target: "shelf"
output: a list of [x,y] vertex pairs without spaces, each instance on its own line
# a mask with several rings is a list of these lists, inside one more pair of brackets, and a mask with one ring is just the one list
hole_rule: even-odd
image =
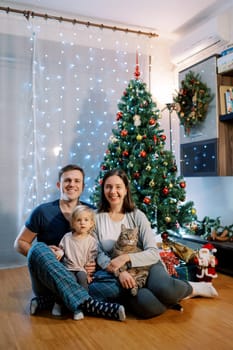
[[233,121],[233,113],[230,113],[222,115],[219,116],[219,120],[223,122],[228,121]]

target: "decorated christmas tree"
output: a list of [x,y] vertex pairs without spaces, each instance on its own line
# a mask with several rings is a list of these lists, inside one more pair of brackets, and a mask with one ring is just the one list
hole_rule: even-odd
[[93,202],[98,205],[100,193],[101,180],[106,172],[115,168],[121,168],[126,172],[131,184],[132,195],[137,207],[145,213],[151,223],[152,227],[157,227],[158,233],[168,230],[178,231],[180,227],[192,222],[196,217],[196,212],[193,206],[193,202],[189,202],[182,206],[181,203],[185,201],[185,190],[186,184],[183,176],[177,176],[177,166],[172,152],[165,149],[166,136],[161,128],[159,123],[160,113],[155,102],[152,99],[152,95],[146,88],[146,84],[139,79],[140,75],[139,66],[137,57],[135,73],[135,78],[130,81],[121,98],[116,116],[116,124],[112,132],[106,153],[100,167],[100,172],[96,180],[96,185],[92,197]]

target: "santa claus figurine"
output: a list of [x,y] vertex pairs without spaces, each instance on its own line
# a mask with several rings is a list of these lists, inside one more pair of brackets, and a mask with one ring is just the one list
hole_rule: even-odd
[[197,271],[198,269],[196,276],[199,281],[211,282],[213,278],[217,278],[217,274],[215,268],[218,263],[218,261],[214,254],[217,251],[215,247],[210,243],[206,243],[198,252],[198,253],[194,259],[194,263],[197,264]]

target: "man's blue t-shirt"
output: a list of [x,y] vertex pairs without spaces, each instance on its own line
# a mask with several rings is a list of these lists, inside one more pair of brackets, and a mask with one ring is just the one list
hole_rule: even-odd
[[[70,223],[64,216],[60,209],[59,200],[54,200],[56,201],[41,204],[33,210],[31,214],[25,224],[28,229],[37,234],[37,241],[46,243],[48,245],[58,245],[64,234],[71,231]],[[80,203],[82,204],[91,206],[85,203]]]

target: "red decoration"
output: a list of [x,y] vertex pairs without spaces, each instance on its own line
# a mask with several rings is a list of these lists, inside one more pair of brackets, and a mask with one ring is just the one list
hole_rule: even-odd
[[166,136],[165,135],[161,135],[161,137],[160,137],[162,141],[165,141],[166,140]]
[[147,154],[146,151],[142,150],[140,153],[140,156],[143,158],[145,158]]
[[127,150],[124,150],[122,153],[122,154],[124,157],[128,157],[129,153]]
[[157,142],[157,136],[155,135],[154,134],[153,138],[155,145]]
[[122,112],[118,112],[117,115],[116,120],[118,121],[122,118],[123,114]]
[[134,178],[137,179],[140,177],[140,173],[139,172],[135,172],[133,175]]
[[169,191],[170,190],[166,187],[164,187],[162,191],[164,195],[168,195]]
[[217,278],[217,274],[215,268],[218,263],[218,261],[214,254],[217,250],[211,243],[207,243],[202,246],[202,247],[198,252],[197,256],[195,256],[194,261],[194,262],[197,266],[197,273],[196,275],[199,281],[211,282],[213,278]]
[[144,203],[148,205],[152,202],[151,201],[150,197],[144,197],[143,202]]
[[149,121],[150,126],[151,125],[155,125],[156,122],[152,117]]
[[106,170],[106,166],[104,165],[102,165],[101,168],[102,170]]
[[140,73],[138,59],[138,52],[136,52],[136,65],[134,75],[136,80],[138,80],[139,76],[140,78]]
[[124,129],[124,130],[121,131],[121,136],[124,137],[128,135],[128,131]]
[[181,188],[185,188],[186,186],[186,184],[183,180],[181,183],[180,181],[180,186]]

